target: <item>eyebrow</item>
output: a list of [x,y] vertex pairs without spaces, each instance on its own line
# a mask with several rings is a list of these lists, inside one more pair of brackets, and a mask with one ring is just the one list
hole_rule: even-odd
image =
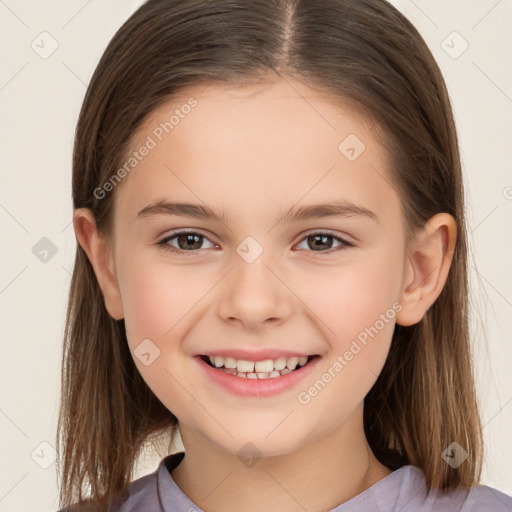
[[[354,216],[363,216],[378,222],[377,215],[372,211],[362,206],[344,200],[328,203],[305,205],[296,208],[293,207],[277,221],[291,222],[337,216],[347,217]],[[178,202],[158,201],[147,206],[140,210],[137,215],[137,219],[142,219],[162,215],[171,215],[202,219],[209,219],[224,223],[229,222],[229,217],[225,211],[217,211],[206,205]]]

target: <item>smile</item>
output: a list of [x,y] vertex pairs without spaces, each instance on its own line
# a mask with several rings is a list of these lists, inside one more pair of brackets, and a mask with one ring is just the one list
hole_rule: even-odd
[[307,356],[299,357],[294,356],[288,358],[282,357],[275,359],[268,359],[260,361],[250,361],[231,357],[209,356],[204,355],[200,357],[213,368],[241,378],[256,379],[263,379],[276,378],[292,372],[301,367],[305,366],[311,358]]
[[[301,382],[314,372],[322,359],[321,355],[287,354],[279,350],[266,350],[267,354],[237,350],[231,352],[224,352],[221,356],[217,354],[206,355],[200,354],[193,358],[199,363],[199,368],[209,384],[213,384],[214,388],[221,389],[237,396],[261,398],[274,396],[297,388]],[[246,358],[234,359],[233,355],[241,356]]]

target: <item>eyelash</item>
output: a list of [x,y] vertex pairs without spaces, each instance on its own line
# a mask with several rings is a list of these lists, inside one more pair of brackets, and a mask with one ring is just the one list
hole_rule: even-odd
[[[168,245],[169,241],[181,235],[187,234],[188,235],[198,235],[203,238],[214,244],[209,238],[199,232],[189,231],[182,231],[171,234],[157,243],[160,248],[166,252],[170,252],[176,254],[185,254],[198,252],[198,250],[185,251]],[[316,251],[308,250],[305,252],[312,252],[315,254],[330,254],[348,247],[353,247],[354,244],[329,232],[313,232],[307,234],[301,239],[297,245],[304,241],[306,239],[312,236],[324,236],[331,237],[335,240],[341,243],[341,245],[335,248],[323,251]]]

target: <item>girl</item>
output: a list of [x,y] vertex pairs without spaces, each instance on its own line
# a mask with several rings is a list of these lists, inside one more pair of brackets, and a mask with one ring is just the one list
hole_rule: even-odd
[[[512,497],[480,484],[482,436],[469,352],[467,258],[462,176],[457,139],[449,98],[440,70],[417,30],[394,8],[383,0],[149,0],[124,24],[109,44],[91,80],[78,122],[73,163],[74,229],[79,242],[70,292],[63,364],[59,442],[62,510],[157,511],[325,511],[512,510]],[[165,456],[154,473],[132,482],[134,464],[147,442],[174,441],[179,429],[185,451]]]

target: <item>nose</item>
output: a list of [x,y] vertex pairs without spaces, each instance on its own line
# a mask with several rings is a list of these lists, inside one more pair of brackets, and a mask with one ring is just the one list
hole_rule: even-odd
[[234,259],[234,266],[225,279],[219,295],[218,314],[224,322],[237,323],[251,330],[258,330],[269,324],[279,324],[284,322],[291,316],[293,308],[293,295],[285,278],[281,274],[277,265],[273,265],[267,259],[264,251],[255,261],[249,263],[238,257]]

